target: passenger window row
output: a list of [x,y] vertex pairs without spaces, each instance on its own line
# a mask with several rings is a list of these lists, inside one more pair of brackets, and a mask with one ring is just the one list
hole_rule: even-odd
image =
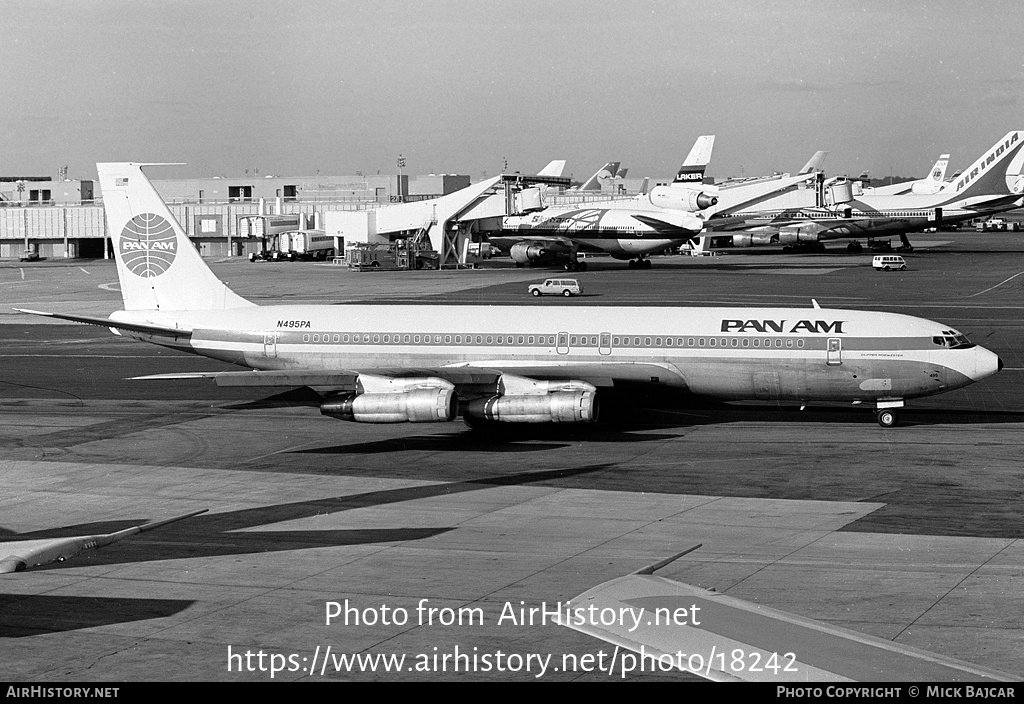
[[[431,345],[479,345],[552,346],[556,344],[556,337],[551,335],[486,335],[414,334],[404,333],[386,334],[378,333],[318,334],[304,333],[303,343]],[[620,348],[740,348],[804,348],[805,342],[803,338],[713,337],[626,337],[614,336],[611,345]],[[599,347],[599,335],[574,336],[569,337],[568,345],[572,347]]]

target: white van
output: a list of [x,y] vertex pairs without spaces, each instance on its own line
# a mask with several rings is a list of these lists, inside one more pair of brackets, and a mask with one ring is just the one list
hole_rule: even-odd
[[902,256],[894,255],[879,255],[873,257],[872,264],[873,268],[877,270],[882,270],[886,271],[895,270],[905,271],[907,268],[906,262]]

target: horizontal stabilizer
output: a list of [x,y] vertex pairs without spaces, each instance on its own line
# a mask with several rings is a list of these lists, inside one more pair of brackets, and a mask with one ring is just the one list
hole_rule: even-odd
[[191,336],[191,331],[175,328],[139,323],[125,322],[107,318],[53,313],[14,308],[18,312],[44,317],[66,320],[74,322],[99,326],[132,332],[163,337],[186,338]]

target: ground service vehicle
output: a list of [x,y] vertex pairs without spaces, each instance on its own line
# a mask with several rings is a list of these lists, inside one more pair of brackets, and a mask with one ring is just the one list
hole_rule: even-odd
[[582,286],[576,279],[548,279],[539,284],[533,284],[528,287],[529,293],[536,297],[546,294],[551,294],[562,295],[566,297],[574,295],[581,295],[583,290]]
[[367,270],[378,271],[424,269],[437,269],[439,265],[439,256],[437,252],[428,248],[422,248],[409,240],[398,240],[390,243],[350,243],[346,249],[345,258],[348,267],[362,271]]
[[902,256],[894,255],[879,255],[873,257],[872,263],[873,269],[886,271],[895,270],[905,271],[907,268],[906,262]]

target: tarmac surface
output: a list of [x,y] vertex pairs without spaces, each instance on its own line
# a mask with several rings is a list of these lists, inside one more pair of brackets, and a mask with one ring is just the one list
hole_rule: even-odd
[[[1024,677],[1024,355],[1024,234],[964,232],[913,236],[908,272],[876,273],[869,252],[787,256],[769,248],[708,258],[656,257],[652,270],[628,270],[623,262],[593,257],[580,298],[531,298],[525,285],[560,272],[517,269],[499,259],[481,269],[450,272],[356,272],[326,264],[208,260],[239,294],[261,303],[448,302],[535,305],[800,305],[894,311],[946,322],[1001,356],[1006,368],[993,378],[945,395],[909,401],[898,428],[882,429],[868,409],[721,404],[685,397],[625,392],[604,399],[605,420],[593,426],[525,428],[493,437],[472,432],[462,423],[366,425],[324,418],[310,393],[217,388],[209,381],[130,381],[136,375],[223,369],[227,365],[113,336],[105,329],[19,315],[13,307],[104,316],[121,307],[115,271],[110,261],[0,262],[0,477],[0,540],[103,533],[208,507],[209,512],[47,568],[0,576],[0,679],[37,682],[347,680],[620,680],[610,645],[558,625],[520,620],[521,609],[548,607],[701,542],[703,546],[657,574]],[[686,680],[692,675],[649,671],[624,678]],[[331,601],[343,614],[326,624]],[[343,663],[352,654],[382,659]]]

